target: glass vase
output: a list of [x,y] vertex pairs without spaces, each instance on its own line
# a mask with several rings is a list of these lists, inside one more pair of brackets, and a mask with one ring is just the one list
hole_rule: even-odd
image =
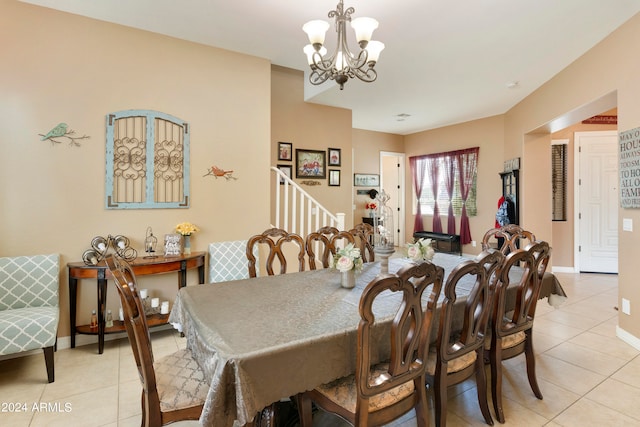
[[183,255],[190,255],[191,253],[191,244],[190,237],[189,235],[185,235],[184,238],[184,242]]

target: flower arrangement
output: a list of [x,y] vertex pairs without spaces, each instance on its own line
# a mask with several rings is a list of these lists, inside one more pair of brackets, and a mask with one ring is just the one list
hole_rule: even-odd
[[425,238],[421,238],[416,242],[407,244],[407,257],[413,261],[429,261],[433,259],[435,252],[432,239]]
[[365,208],[368,209],[373,210],[377,209],[377,204],[374,202],[368,202],[365,204]]
[[176,226],[176,232],[184,236],[191,236],[191,234],[197,231],[199,231],[198,227],[188,222],[183,222],[185,223],[181,223]]
[[333,257],[331,268],[332,267],[342,272],[347,272],[351,270],[361,271],[363,266],[363,262],[359,248],[354,247],[353,243],[349,243],[344,249],[338,249]]

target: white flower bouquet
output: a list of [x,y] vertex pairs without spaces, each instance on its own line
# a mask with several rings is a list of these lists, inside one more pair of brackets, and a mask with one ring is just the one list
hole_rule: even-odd
[[413,261],[431,261],[435,255],[435,251],[433,247],[433,243],[432,239],[425,238],[421,238],[416,242],[407,244],[407,257]]
[[362,271],[363,262],[359,248],[354,247],[353,243],[349,243],[344,249],[338,249],[333,257],[331,266],[341,272],[347,272],[351,270]]

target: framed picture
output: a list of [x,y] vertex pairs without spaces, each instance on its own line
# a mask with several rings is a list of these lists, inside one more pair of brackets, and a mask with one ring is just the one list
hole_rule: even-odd
[[278,149],[278,160],[292,161],[292,144],[287,142],[279,142]]
[[354,186],[379,187],[379,174],[360,174],[356,173],[354,176]]
[[324,151],[300,149],[296,149],[296,178],[318,178],[322,179],[326,178],[326,152]]
[[[292,176],[292,166],[290,165],[277,165],[277,168],[283,172],[290,180]],[[281,176],[280,178],[280,183],[282,186],[285,182],[285,181]]]
[[335,169],[331,169],[330,171],[329,169],[329,181],[328,185],[331,186],[340,186],[340,170]]
[[329,148],[328,151],[328,166],[341,166],[341,149],[333,148]]

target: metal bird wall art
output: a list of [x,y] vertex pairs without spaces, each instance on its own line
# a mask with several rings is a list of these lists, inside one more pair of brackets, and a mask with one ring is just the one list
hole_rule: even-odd
[[231,175],[233,174],[233,170],[225,170],[218,167],[214,165],[210,168],[204,176],[214,176],[216,179],[220,177],[224,177],[227,180],[231,180],[231,179],[235,180],[239,179]]
[[41,137],[41,141],[48,140],[52,142],[52,144],[55,143],[59,144],[63,142],[60,138],[65,138],[70,145],[80,146],[79,140],[86,139],[90,136],[84,135],[79,137],[75,136],[75,130],[69,129],[67,123],[60,123],[45,134],[37,134]]

